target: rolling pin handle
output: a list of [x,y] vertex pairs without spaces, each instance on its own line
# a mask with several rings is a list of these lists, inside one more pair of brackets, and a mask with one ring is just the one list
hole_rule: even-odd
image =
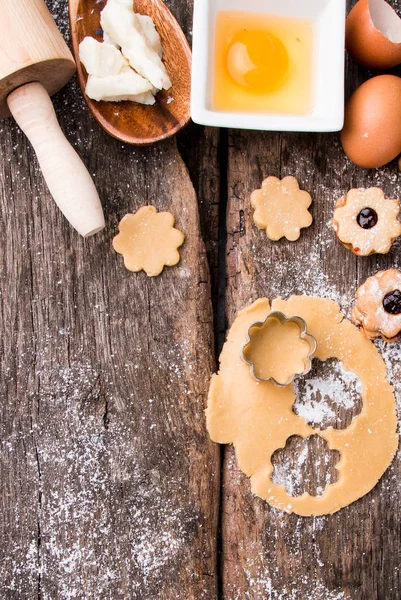
[[31,143],[35,151],[45,180],[50,192],[60,209],[71,224],[82,236],[87,237],[96,233],[104,228],[105,224],[103,212],[99,197],[92,179],[82,161],[65,137],[59,126],[52,102],[45,88],[39,83],[29,83],[13,91],[7,98],[7,104],[16,121]]

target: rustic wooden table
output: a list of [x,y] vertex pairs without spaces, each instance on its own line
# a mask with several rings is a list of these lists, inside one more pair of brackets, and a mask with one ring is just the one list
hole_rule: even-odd
[[[308,293],[337,299],[348,316],[357,285],[378,269],[400,264],[398,242],[387,257],[357,258],[340,246],[329,225],[335,200],[351,187],[381,185],[388,195],[400,195],[396,163],[376,171],[364,171],[348,163],[341,149],[338,134],[317,135],[221,131],[190,125],[177,139],[143,149],[128,147],[107,136],[92,119],[74,80],[54,98],[62,127],[92,172],[105,207],[106,231],[84,242],[67,224],[49,196],[30,145],[11,120],[1,123],[0,205],[1,349],[1,434],[0,595],[2,599],[203,600],[395,600],[400,598],[401,530],[401,464],[399,455],[375,489],[360,501],[328,518],[304,518],[280,513],[252,495],[248,479],[239,472],[232,448],[220,448],[209,441],[203,415],[209,378],[216,365],[213,347],[219,346],[238,309],[256,297]],[[187,237],[180,265],[153,279],[126,271],[110,244],[120,218],[147,202],[172,211]],[[294,175],[313,196],[314,225],[295,243],[270,243],[252,224],[249,195],[269,175]],[[297,491],[324,486],[333,474],[332,460],[314,440],[309,445],[304,481],[296,470],[291,480]],[[389,348],[380,343],[400,398],[400,343]],[[192,0],[167,1],[191,38]],[[49,0],[48,4],[64,34],[68,36],[66,0]],[[347,93],[369,75],[350,62],[347,66]],[[292,461],[300,448],[289,445],[285,459]],[[341,409],[338,416],[350,422],[353,409]]]

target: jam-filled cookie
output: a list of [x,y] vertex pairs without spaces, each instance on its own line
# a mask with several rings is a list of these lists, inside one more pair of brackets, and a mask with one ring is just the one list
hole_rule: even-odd
[[365,283],[358,289],[356,296],[356,303],[353,312],[353,319],[356,324],[361,325],[364,333],[370,339],[381,337],[386,341],[391,342],[395,341],[401,334],[401,271],[394,269],[384,271],[380,271],[375,275],[367,279]]
[[401,235],[401,223],[398,218],[400,211],[400,206],[398,200],[385,198],[384,192],[376,187],[366,189],[362,188],[350,190],[346,195],[337,201],[333,219],[333,226],[339,239],[344,246],[356,254],[362,256],[367,256],[374,253],[383,254],[388,253],[395,239]]

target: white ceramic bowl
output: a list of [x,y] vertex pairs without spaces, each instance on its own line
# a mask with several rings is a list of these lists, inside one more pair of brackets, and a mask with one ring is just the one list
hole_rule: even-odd
[[[200,124],[212,126],[260,130],[293,131],[337,131],[342,128],[344,117],[344,47],[346,0],[195,0],[194,12],[191,114],[193,121]],[[214,46],[216,17],[220,10],[243,11],[306,18],[314,21],[316,32],[313,82],[314,104],[312,112],[306,115],[216,111],[212,106]]]

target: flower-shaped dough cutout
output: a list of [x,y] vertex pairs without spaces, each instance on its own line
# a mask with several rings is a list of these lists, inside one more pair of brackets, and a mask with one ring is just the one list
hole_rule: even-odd
[[124,257],[124,264],[128,270],[136,272],[144,270],[148,276],[156,276],[160,274],[165,266],[174,266],[179,262],[180,256],[178,249],[184,242],[185,237],[182,232],[174,228],[174,216],[168,212],[162,212],[158,213],[156,208],[152,206],[144,206],[134,214],[128,214],[120,221],[119,228],[120,233],[113,239],[113,248]]
[[381,337],[388,342],[393,342],[401,335],[401,271],[394,269],[379,272],[375,275],[367,279],[365,283],[358,289],[356,296],[356,302],[352,316],[355,323],[361,325],[364,335],[371,339]]
[[276,177],[271,176],[263,181],[261,189],[254,191],[251,196],[251,205],[255,209],[253,217],[257,227],[265,230],[268,238],[274,242],[284,237],[290,241],[296,241],[300,236],[300,229],[311,226],[313,219],[308,209],[312,203],[312,199],[309,193],[300,189],[297,181],[293,176],[288,176],[281,180]]
[[242,351],[242,359],[251,366],[251,376],[260,381],[271,381],[280,386],[286,386],[293,382],[296,375],[306,374],[311,368],[311,357],[316,349],[316,340],[307,333],[307,326],[304,320],[298,317],[287,318],[284,314],[277,311],[269,314],[264,321],[252,324],[248,331],[248,340]]
[[401,223],[398,219],[400,208],[399,202],[395,199],[387,199],[380,188],[373,187],[366,189],[362,188],[350,190],[346,195],[338,200],[335,209],[333,219],[333,226],[340,241],[343,245],[354,253],[361,256],[367,256],[374,253],[383,254],[388,253],[395,239],[401,235]]

